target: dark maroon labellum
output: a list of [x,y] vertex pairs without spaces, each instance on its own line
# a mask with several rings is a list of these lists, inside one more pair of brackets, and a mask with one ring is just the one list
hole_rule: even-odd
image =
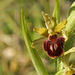
[[60,36],[61,37],[57,37],[57,35],[51,35],[53,36],[49,36],[49,40],[45,40],[43,44],[43,47],[46,52],[49,56],[49,57],[54,58],[59,56],[63,54],[64,52],[64,48],[63,50],[64,46],[64,41],[65,41],[64,37]]

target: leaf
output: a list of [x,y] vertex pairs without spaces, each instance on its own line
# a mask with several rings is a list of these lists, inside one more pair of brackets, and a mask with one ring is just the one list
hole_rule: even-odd
[[40,38],[32,42],[32,48],[38,49],[39,50],[43,50],[43,42],[49,38],[47,37],[44,37]]
[[38,32],[39,34],[44,36],[48,36],[48,29],[44,28],[34,28],[33,30],[34,32]]
[[66,51],[73,47],[75,42],[75,33],[71,35],[65,43],[65,49],[64,47],[65,51]]
[[28,37],[30,37],[28,33],[28,31],[26,25],[24,13],[21,9],[21,17],[22,29],[24,37],[24,40],[28,51],[34,66],[38,74],[39,75],[48,75],[48,74],[39,56],[35,49],[34,50],[31,46],[32,42],[31,43],[32,40]]
[[68,35],[70,36],[71,34],[75,32],[75,3],[74,1],[70,8],[69,13],[70,14],[67,20],[67,23],[65,29]]
[[49,14],[47,14],[42,11],[42,15],[45,21],[45,26],[46,24],[47,29],[51,29],[54,28],[55,23],[53,19],[51,18]]
[[67,23],[65,29],[67,35],[68,33],[68,39],[65,43],[65,49],[66,51],[74,46],[75,40],[75,3],[74,1],[72,5],[71,5],[69,14],[70,14],[67,20]]
[[63,28],[64,28],[67,21],[68,20],[64,19],[55,27],[55,32],[60,33]]
[[71,6],[69,11],[69,15],[75,13],[75,2],[73,2]]

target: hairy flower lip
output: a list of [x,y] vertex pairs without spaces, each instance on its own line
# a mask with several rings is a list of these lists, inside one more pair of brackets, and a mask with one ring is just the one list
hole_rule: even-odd
[[[49,40],[45,40],[43,43],[43,47],[47,54],[52,58],[58,57],[59,56],[64,53],[64,48],[63,50],[64,47],[64,45],[65,39],[63,38],[67,37],[65,35],[66,35],[65,32],[65,31],[62,30],[64,29],[67,22],[67,21],[68,20],[64,19],[59,23],[56,25],[55,24],[55,20],[54,22],[53,18],[50,17],[49,14],[47,14],[43,12],[42,11],[42,15],[45,21],[46,28],[35,28],[33,29],[34,31],[40,33],[38,34],[42,35],[46,37],[47,35],[48,39]],[[64,34],[65,37],[63,37],[62,38],[63,34],[64,31]],[[61,35],[62,35],[61,37],[60,35]]]
[[64,41],[65,41],[64,37],[60,36],[58,37],[55,35],[51,35],[53,36],[49,36],[49,39],[44,41],[43,43],[43,47],[45,51],[48,55],[50,58],[55,59],[53,58],[58,57],[61,56],[64,52],[64,48],[63,50],[64,46]]

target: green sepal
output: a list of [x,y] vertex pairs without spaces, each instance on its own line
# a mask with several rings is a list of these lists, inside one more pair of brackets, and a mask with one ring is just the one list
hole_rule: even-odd
[[34,41],[33,40],[31,47],[36,49],[39,50],[43,50],[43,42],[49,38],[47,37],[43,37],[38,39]]
[[44,13],[42,10],[42,15],[45,21],[45,26],[46,24],[47,29],[53,29],[55,24],[54,20],[49,16],[51,15]]
[[55,28],[55,32],[60,33],[61,33],[61,31],[65,26],[67,22],[66,18],[65,20],[64,18]]

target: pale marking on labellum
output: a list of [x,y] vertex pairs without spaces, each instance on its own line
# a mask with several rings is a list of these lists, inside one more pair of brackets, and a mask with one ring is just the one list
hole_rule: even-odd
[[51,44],[50,47],[50,48],[53,53],[53,48]]
[[57,44],[54,44],[54,49],[56,50],[58,46]]

